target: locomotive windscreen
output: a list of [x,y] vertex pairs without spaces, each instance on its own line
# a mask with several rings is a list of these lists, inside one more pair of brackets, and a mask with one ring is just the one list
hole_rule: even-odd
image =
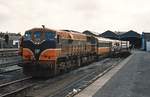
[[[24,38],[26,40],[33,40],[34,39],[35,42],[40,42],[44,37],[44,40],[55,40],[56,36],[56,33],[51,31],[44,32],[42,31],[37,31],[33,32],[27,31],[26,33],[25,31]],[[42,39],[43,34],[44,36]],[[32,33],[33,33],[33,34],[32,35]],[[34,38],[32,38],[32,37],[33,37]]]
[[41,32],[37,31],[35,32],[34,33],[34,38],[36,42],[39,42],[41,39]]
[[25,32],[24,39],[27,40],[31,40],[31,32]]
[[45,39],[48,40],[54,40],[56,35],[56,33],[54,32],[46,32],[45,35]]

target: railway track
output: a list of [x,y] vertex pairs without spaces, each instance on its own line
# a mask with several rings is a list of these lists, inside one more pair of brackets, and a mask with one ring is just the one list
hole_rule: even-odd
[[0,97],[16,97],[16,95],[21,95],[19,96],[17,97],[23,97],[23,93],[25,96],[25,94],[29,89],[29,88],[33,86],[32,80],[29,80],[33,77],[28,77],[24,78],[13,81],[6,83],[0,85]]
[[[0,74],[3,73],[16,70],[20,69],[20,68],[16,66],[20,64],[21,64],[22,61],[20,55],[19,57],[19,52],[18,54],[19,50],[17,49],[0,49]],[[14,68],[15,67],[17,68]]]
[[[110,69],[119,62],[121,61],[121,59],[117,59],[114,61],[115,59],[107,59],[99,63],[91,64],[91,65],[80,68],[79,69],[63,75],[64,76],[59,76],[55,78],[54,78],[42,83],[41,85],[39,84],[35,86],[37,87],[33,87],[33,91],[32,91],[26,95],[30,97],[73,97],[69,95],[74,95],[74,92],[78,92],[82,89],[89,85],[90,84],[95,80],[100,73],[104,74],[106,71],[104,70],[108,70]],[[113,60],[114,62],[112,62]]]
[[11,72],[19,70],[22,70],[22,67],[17,66],[17,64],[13,64],[13,65],[2,68],[0,68],[0,74]]
[[[21,59],[18,55],[18,49],[0,49],[0,80],[1,78],[0,83],[0,97],[16,97],[16,95],[20,95],[20,94],[22,95],[17,97],[23,97],[23,95],[27,90],[29,90],[30,86],[31,88],[33,84],[32,82],[31,77],[26,77],[26,76],[22,74],[22,68],[17,66],[17,65],[21,63],[20,59]],[[21,94],[22,92],[23,94]]]
[[[98,76],[100,73],[105,74],[106,71],[112,69],[114,65],[118,64],[120,59],[115,59],[117,60],[115,62],[114,59],[109,58],[104,60],[100,62],[102,63],[96,63],[96,64],[83,67],[70,73],[64,74],[63,77],[59,76],[55,78],[53,78],[49,80],[45,80],[42,82],[41,80],[42,85],[40,87],[38,81],[35,81],[31,80],[31,77],[27,77],[27,78],[20,79],[13,81],[1,84],[0,87],[0,97],[71,97],[76,93],[80,91],[84,88],[90,84],[100,76]],[[39,90],[35,92],[35,91],[32,90],[31,92],[34,92],[33,95],[28,95],[30,89],[35,89],[33,86],[33,85],[37,87],[38,87]],[[47,94],[43,94],[41,93],[47,92]],[[44,89],[40,90],[41,88],[45,88]],[[40,93],[40,95],[37,94]],[[49,83],[44,83],[47,82]],[[48,87],[47,89],[47,85]]]
[[[81,82],[81,84],[73,88],[75,89],[68,93],[66,90],[66,93],[62,93],[65,95],[62,97],[72,97],[84,89],[95,81],[99,78],[101,77],[114,67],[115,67],[116,64],[115,64],[111,66],[106,69],[102,72],[100,73],[101,72],[97,73],[99,72],[93,72],[93,74],[91,75],[86,75],[88,76],[82,79],[84,80],[81,80],[80,84]],[[61,97],[60,94],[56,94],[55,96],[51,96],[54,97]]]
[[19,69],[13,69],[8,71],[2,72],[0,72],[0,85],[3,84],[11,82],[17,80],[27,77],[27,76],[22,73],[22,69],[20,68],[21,69],[17,68]]
[[[101,77],[97,75],[101,74],[101,76],[103,75],[108,71],[114,67],[114,65],[115,65],[119,62],[112,64],[109,64],[109,65],[105,67],[102,65],[102,68],[98,70],[97,68],[97,70],[93,69],[93,70],[83,75],[83,77],[82,77],[70,84],[66,87],[64,87],[50,95],[49,97],[72,97],[77,93],[79,92],[90,84],[98,78]],[[107,64],[108,60],[103,62],[105,63],[105,65]]]
[[11,49],[13,48],[8,49],[4,48],[6,49],[0,49],[0,56],[1,58],[4,57],[2,58],[7,57],[18,56],[19,54],[19,49]]

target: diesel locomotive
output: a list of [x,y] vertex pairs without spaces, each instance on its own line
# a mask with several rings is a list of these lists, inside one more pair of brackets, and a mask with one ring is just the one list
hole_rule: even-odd
[[121,47],[124,47],[124,49],[128,49],[129,42],[125,41],[113,40],[100,37],[96,37],[91,35],[86,35],[76,31],[70,30],[57,30],[49,29],[44,27],[42,28],[35,28],[25,31],[25,35],[21,38],[20,43],[20,53],[22,57],[23,61],[21,65],[23,68],[23,72],[27,75],[29,75],[35,77],[47,77],[56,75],[76,68],[90,63],[97,60],[102,57],[107,56],[111,54],[116,52],[120,52],[123,48]]

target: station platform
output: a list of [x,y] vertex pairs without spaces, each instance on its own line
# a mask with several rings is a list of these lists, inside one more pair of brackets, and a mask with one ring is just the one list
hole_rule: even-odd
[[138,51],[133,51],[131,56],[130,56],[123,61],[108,72],[103,76],[98,79],[93,83],[83,90],[73,97],[150,97],[150,52],[139,51],[137,50]]

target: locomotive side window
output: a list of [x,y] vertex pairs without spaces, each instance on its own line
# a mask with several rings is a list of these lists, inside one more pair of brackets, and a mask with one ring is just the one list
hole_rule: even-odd
[[25,32],[24,38],[26,39],[24,40],[31,40],[31,32]]
[[54,40],[56,34],[54,33],[56,32],[46,32],[45,35],[45,39],[48,40]]

